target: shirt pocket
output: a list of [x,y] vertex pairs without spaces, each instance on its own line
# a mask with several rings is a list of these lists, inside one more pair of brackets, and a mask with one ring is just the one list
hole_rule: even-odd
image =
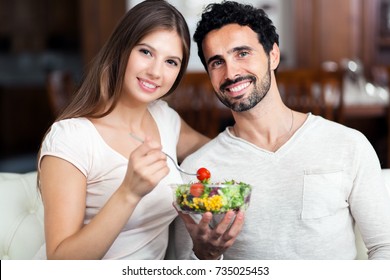
[[302,220],[315,219],[333,215],[340,209],[346,207],[347,203],[344,198],[343,185],[342,187],[343,170],[338,168],[332,168],[334,169],[310,170],[305,170],[304,176],[303,193],[303,197],[301,217]]

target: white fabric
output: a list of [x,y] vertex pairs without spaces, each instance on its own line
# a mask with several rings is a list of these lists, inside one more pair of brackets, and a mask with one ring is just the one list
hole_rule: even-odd
[[[84,118],[78,118],[60,121],[54,124],[43,143],[41,157],[48,155],[59,157],[68,161],[78,168],[87,178],[87,188],[86,211],[84,223],[88,224],[99,211],[123,180],[128,164],[128,160],[105,143],[92,123]],[[104,259],[163,259],[166,251],[168,240],[168,226],[177,214],[172,205],[172,191],[167,185],[171,183],[181,183],[181,177],[172,162],[167,160],[171,173],[161,181],[154,190],[143,198],[137,206],[129,220],[105,256]],[[157,101],[150,106],[149,110],[158,126],[162,144],[164,151],[176,159],[176,149],[180,128],[180,119],[177,113],[173,110],[163,101]],[[43,248],[40,253],[44,252]],[[41,258],[46,256],[38,256]]]
[[[370,143],[361,133],[317,116],[309,115],[307,120],[288,142],[274,153],[261,149],[246,141],[230,134],[228,129],[183,162],[182,167],[189,170],[193,170],[202,166],[210,169],[212,182],[233,179],[251,184],[253,188],[250,205],[246,212],[245,225],[235,243],[224,255],[224,259],[354,259],[356,255],[354,228],[355,220],[369,251],[369,259],[390,259],[390,199],[385,187],[378,159]],[[188,252],[193,247],[179,217],[175,224],[175,234],[177,258],[188,258]]]
[[43,218],[43,207],[36,183],[37,179],[36,172],[25,173],[27,174],[5,173],[0,173],[0,259],[4,260],[9,259],[17,259],[22,260],[31,259],[35,254],[44,241]]

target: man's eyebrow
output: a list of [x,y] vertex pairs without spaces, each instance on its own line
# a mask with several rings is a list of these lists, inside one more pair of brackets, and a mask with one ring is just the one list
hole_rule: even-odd
[[245,46],[242,46],[235,47],[231,50],[227,52],[230,53],[246,50],[252,50],[254,49],[248,46],[244,45]]
[[220,55],[216,55],[211,57],[207,60],[207,65],[209,65],[212,61],[217,60],[223,59],[222,58],[222,56]]
[[[240,46],[232,48],[232,49],[227,52],[229,54],[236,52],[239,52],[245,50],[252,50],[254,49],[248,46],[244,45],[245,46]],[[207,60],[207,65],[211,63],[211,62],[215,60],[219,60],[222,59],[222,55],[215,55],[211,57]]]

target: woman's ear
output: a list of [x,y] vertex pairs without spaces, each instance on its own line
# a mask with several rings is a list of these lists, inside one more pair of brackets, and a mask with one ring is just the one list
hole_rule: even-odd
[[271,70],[275,70],[279,65],[280,61],[280,50],[277,44],[275,42],[273,45],[272,51],[271,49],[269,56],[270,60],[270,66]]

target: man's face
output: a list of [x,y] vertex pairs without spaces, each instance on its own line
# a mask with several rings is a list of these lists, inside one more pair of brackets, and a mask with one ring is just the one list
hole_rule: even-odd
[[211,82],[221,102],[231,109],[238,112],[249,110],[261,101],[266,95],[270,87],[271,80],[270,71],[270,61],[258,39],[257,35],[249,26],[241,26],[237,24],[229,24],[219,29],[211,31],[205,38],[203,42],[203,50]]

